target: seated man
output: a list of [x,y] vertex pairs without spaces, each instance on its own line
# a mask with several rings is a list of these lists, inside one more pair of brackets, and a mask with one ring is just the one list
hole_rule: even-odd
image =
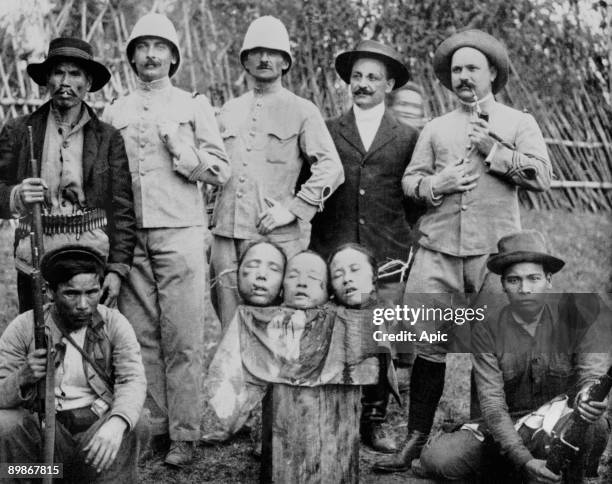
[[[138,343],[131,325],[118,311],[99,304],[105,264],[104,259],[95,250],[82,246],[65,246],[46,253],[41,262],[41,273],[48,283],[53,302],[44,306],[44,319],[50,348],[54,348],[56,425],[54,461],[63,464],[64,478],[90,482],[137,482],[138,452],[147,434],[147,427],[139,421],[145,397],[146,381]],[[0,463],[41,463],[42,434],[36,414],[29,411],[36,398],[36,384],[46,373],[46,349],[34,349],[33,311],[27,311],[11,322],[0,338],[0,450]]]
[[[552,288],[551,276],[563,267],[565,262],[546,253],[544,237],[538,231],[526,230],[502,237],[498,244],[499,253],[490,257],[486,266],[494,273],[501,275],[501,282],[509,303],[494,315],[490,314],[472,331],[473,371],[478,397],[482,418],[475,423],[465,425],[458,431],[433,437],[423,451],[419,460],[413,461],[412,468],[417,475],[455,479],[480,477],[485,482],[501,482],[501,476],[509,476],[510,482],[547,483],[562,482],[582,482],[582,475],[596,475],[598,461],[604,450],[610,431],[609,422],[602,417],[607,406],[607,399],[603,402],[587,401],[586,390],[609,369],[609,315],[600,310],[593,295],[562,295],[545,294]],[[571,411],[569,407],[590,424],[586,442],[563,476],[552,473],[546,466],[547,451],[546,444],[550,442],[550,422],[556,409],[559,417]]]

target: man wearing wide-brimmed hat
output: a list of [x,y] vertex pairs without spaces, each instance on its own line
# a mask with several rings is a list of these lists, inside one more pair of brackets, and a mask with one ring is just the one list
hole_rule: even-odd
[[[400,88],[409,80],[409,73],[400,56],[393,48],[373,40],[363,40],[352,50],[338,54],[335,63],[336,70],[343,81],[350,86],[354,104],[348,112],[326,123],[344,166],[345,182],[326,202],[324,210],[313,218],[310,247],[327,257],[337,247],[348,242],[360,243],[372,250],[379,261],[397,260],[406,261],[409,255],[411,226],[408,220],[415,219],[414,204],[407,204],[401,186],[401,177],[411,158],[417,137],[417,130],[401,124],[385,106],[385,97],[392,91]],[[395,443],[382,432],[389,392],[385,377],[381,376],[379,385],[365,386],[361,427],[362,441],[376,450],[389,453],[396,450]],[[400,273],[379,280],[379,295],[395,304],[400,304],[403,293],[403,286]]]
[[552,276],[564,267],[564,261],[550,254],[543,235],[536,230],[525,230],[502,237],[498,244],[498,253],[488,258],[488,269],[499,276],[509,304],[493,312],[487,311],[484,320],[476,324],[472,332],[472,354],[473,372],[477,393],[472,393],[472,415],[482,417],[452,433],[441,433],[432,438],[423,451],[419,460],[412,464],[413,472],[424,477],[471,481],[479,477],[478,482],[561,482],[561,478],[546,467],[551,430],[559,431],[571,408],[591,425],[576,455],[565,470],[564,483],[583,483],[583,476],[596,477],[598,463],[610,433],[610,423],[602,416],[607,407],[607,398],[602,402],[587,400],[589,387],[608,371],[610,364],[610,312],[594,294],[552,294]]
[[[44,204],[42,217],[45,249],[49,250],[69,243],[91,246],[108,255],[103,300],[104,304],[114,304],[121,285],[121,279],[127,275],[131,264],[135,240],[135,221],[128,163],[123,141],[118,131],[111,126],[99,120],[93,110],[83,101],[87,93],[100,90],[110,80],[110,72],[94,59],[91,44],[75,38],[56,38],[50,42],[47,58],[42,62],[28,65],[27,72],[34,81],[47,89],[50,99],[33,113],[7,122],[0,136],[0,218],[20,217],[20,224],[16,234],[16,264],[20,312],[32,308],[30,274],[31,266],[30,234],[32,204],[39,202]],[[33,153],[38,162],[38,173],[32,173],[28,127],[32,129]]]
[[[292,93],[282,86],[282,78],[291,68],[293,61],[287,29],[279,19],[271,16],[264,16],[254,20],[246,32],[240,54],[240,61],[253,84],[253,89],[225,103],[219,115],[219,123],[232,168],[232,176],[218,197],[214,209],[212,231],[214,235],[211,260],[216,280],[217,312],[224,328],[230,322],[240,301],[237,289],[237,260],[250,241],[264,238],[279,244],[288,258],[306,248],[307,242],[303,240],[301,226],[308,226],[315,213],[323,208],[323,203],[343,181],[342,165],[320,112],[314,104]],[[303,165],[310,167],[310,175],[296,190],[296,184]]]
[[[550,188],[551,166],[541,131],[531,115],[501,104],[494,97],[508,81],[509,61],[506,49],[497,39],[480,30],[466,30],[453,35],[440,44],[433,59],[435,73],[441,83],[455,94],[458,104],[456,109],[429,122],[421,133],[410,164],[405,171],[402,182],[404,191],[409,198],[426,204],[427,208],[419,227],[422,235],[406,287],[404,302],[416,307],[433,305],[432,296],[419,296],[428,293],[455,293],[455,304],[466,292],[472,295],[463,299],[463,304],[473,304],[480,293],[492,290],[486,264],[487,257],[496,251],[496,242],[503,236],[521,228],[517,191],[519,187],[529,190],[540,191]],[[437,406],[444,387],[445,361],[448,343],[415,342],[417,356],[414,363],[410,389],[409,436],[400,454],[375,466],[380,471],[400,471],[409,468],[411,459],[417,456],[431,428]],[[427,323],[444,332],[453,326],[453,321],[436,321]]]
[[107,107],[103,117],[120,130],[124,139],[129,159],[138,229],[134,263],[119,298],[119,307],[133,325],[141,344],[148,383],[147,407],[152,411],[152,431],[155,436],[169,434],[172,443],[165,460],[168,465],[180,466],[190,464],[193,456],[193,443],[200,438],[201,402],[201,377],[203,370],[204,336],[204,299],[206,290],[205,230],[208,223],[200,184],[223,185],[229,178],[230,168],[211,105],[205,96],[186,92],[172,85],[171,78],[180,66],[181,56],[177,33],[171,21],[163,14],[149,13],[137,21],[126,44],[127,59],[138,77],[135,90]]

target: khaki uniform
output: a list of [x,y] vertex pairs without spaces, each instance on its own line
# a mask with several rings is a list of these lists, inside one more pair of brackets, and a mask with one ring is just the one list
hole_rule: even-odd
[[[222,190],[215,205],[212,230],[214,237],[211,261],[216,278],[217,298],[222,325],[226,326],[232,318],[239,301],[236,285],[236,268],[239,251],[248,241],[262,238],[255,228],[259,215],[268,208],[264,198],[271,198],[279,202],[297,216],[297,220],[272,232],[266,238],[281,245],[288,258],[308,246],[302,238],[299,222],[309,222],[325,200],[344,180],[342,166],[330,135],[318,110],[312,103],[279,86],[272,92],[251,91],[225,104],[219,116],[221,132],[232,166],[232,177]],[[304,163],[309,163],[311,176],[296,190],[296,184]]]
[[[426,203],[428,208],[418,228],[423,234],[406,287],[403,303],[416,307],[431,301],[427,296],[421,300],[418,293],[476,293],[501,291],[501,287],[486,268],[487,255],[497,252],[497,243],[500,238],[521,228],[517,191],[519,187],[542,192],[549,188],[552,172],[544,140],[536,122],[532,116],[491,100],[481,105],[484,112],[488,113],[490,129],[503,139],[515,145],[515,151],[498,144],[486,159],[479,153],[473,154],[466,162],[471,172],[480,174],[476,188],[468,192],[448,194],[437,200],[432,197],[431,181],[434,174],[465,156],[468,143],[469,122],[474,116],[467,107],[463,106],[428,123],[420,135],[412,159],[403,176],[402,185],[407,196]],[[443,361],[447,348],[442,344],[430,344],[425,341],[415,344],[418,354],[433,361]]]
[[[229,166],[211,106],[205,96],[195,96],[172,86],[169,78],[149,83],[138,82],[137,90],[107,107],[104,117],[120,131],[125,141],[132,181],[138,230],[133,268],[120,294],[119,307],[135,328],[141,346],[149,385],[146,405],[152,412],[153,434],[169,433],[172,441],[199,440],[201,411],[201,377],[203,370],[205,277],[206,271],[204,233],[207,222],[200,183],[222,185],[229,177]],[[160,138],[159,126],[166,123],[177,124],[182,149],[178,158],[171,155]]]

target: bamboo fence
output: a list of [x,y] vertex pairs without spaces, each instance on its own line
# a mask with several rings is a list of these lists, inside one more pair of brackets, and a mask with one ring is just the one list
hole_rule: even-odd
[[[593,211],[612,210],[612,109],[601,96],[595,97],[583,87],[565,93],[563,104],[543,105],[523,81],[513,65],[510,80],[500,96],[505,103],[530,112],[536,118],[545,137],[554,169],[553,189],[544,193],[520,192],[521,202],[528,207],[540,210],[556,208],[576,209]],[[235,26],[218,24],[208,0],[182,1],[173,20],[178,27],[182,51],[181,68],[174,81],[182,88],[205,93],[216,107],[248,88],[246,77],[239,63],[237,53],[243,33],[236,33]],[[80,16],[79,35],[94,45],[94,50],[112,73],[111,81],[100,91],[89,96],[88,101],[98,112],[114,98],[130,91],[135,85],[134,75],[123,51],[129,34],[128,23],[117,2],[96,2],[96,10],[85,0],[66,0],[48,23],[52,38],[64,34],[67,24],[74,21],[75,14]],[[333,57],[318,58],[313,55],[308,44],[312,40],[308,37],[305,46],[296,46],[296,63],[285,79],[286,85],[295,92],[314,101],[326,116],[338,115],[349,104],[347,89],[333,70]],[[9,119],[32,112],[45,101],[45,93],[25,73],[26,62],[20,58],[15,39],[6,39],[0,48],[0,126]],[[442,87],[435,77],[428,62],[417,62],[412,67],[415,80],[423,86],[427,94],[429,114],[434,117],[455,107],[452,93]]]

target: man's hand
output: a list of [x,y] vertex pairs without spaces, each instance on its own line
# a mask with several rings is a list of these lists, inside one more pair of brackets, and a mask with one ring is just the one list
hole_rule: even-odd
[[524,468],[527,475],[529,484],[539,483],[544,484],[551,484],[561,482],[561,476],[553,473],[553,472],[546,468],[546,460],[532,459],[525,464]]
[[120,276],[114,272],[109,272],[106,276],[103,283],[102,289],[102,293],[101,304],[105,305],[114,309],[117,305],[117,297],[118,297],[122,282]]
[[20,198],[23,204],[28,205],[40,202],[44,202],[44,198],[45,190],[49,188],[42,178],[25,178],[18,186],[17,190]]
[[435,195],[442,195],[468,191],[474,189],[477,185],[477,181],[480,176],[479,174],[469,174],[465,163],[460,160],[455,163],[447,166],[441,171],[435,174],[432,180],[432,188]]
[[291,212],[277,201],[269,198],[264,198],[265,201],[270,207],[260,214],[256,226],[257,229],[260,234],[265,235],[271,232],[275,229],[287,225],[297,219],[296,215]]
[[581,418],[590,423],[595,423],[603,414],[608,406],[608,396],[603,402],[588,401],[588,391],[582,391],[579,395],[577,401],[576,409]]
[[96,469],[98,473],[105,471],[111,466],[115,459],[119,450],[123,437],[124,432],[128,427],[127,423],[123,418],[116,416],[111,416],[97,431],[82,451],[86,452],[85,462]]
[[45,376],[47,360],[46,355],[48,350],[42,347],[41,349],[37,349],[27,357],[27,362],[22,371],[19,380],[19,386],[24,387],[32,385]]
[[495,141],[488,135],[489,129],[489,123],[483,119],[479,118],[477,120],[470,122],[470,131],[468,135],[471,142],[484,157],[488,156],[495,143]]
[[178,132],[179,130],[179,124],[175,122],[163,122],[158,125],[159,134],[160,138],[168,150],[171,155],[178,158],[180,155],[180,140]]

